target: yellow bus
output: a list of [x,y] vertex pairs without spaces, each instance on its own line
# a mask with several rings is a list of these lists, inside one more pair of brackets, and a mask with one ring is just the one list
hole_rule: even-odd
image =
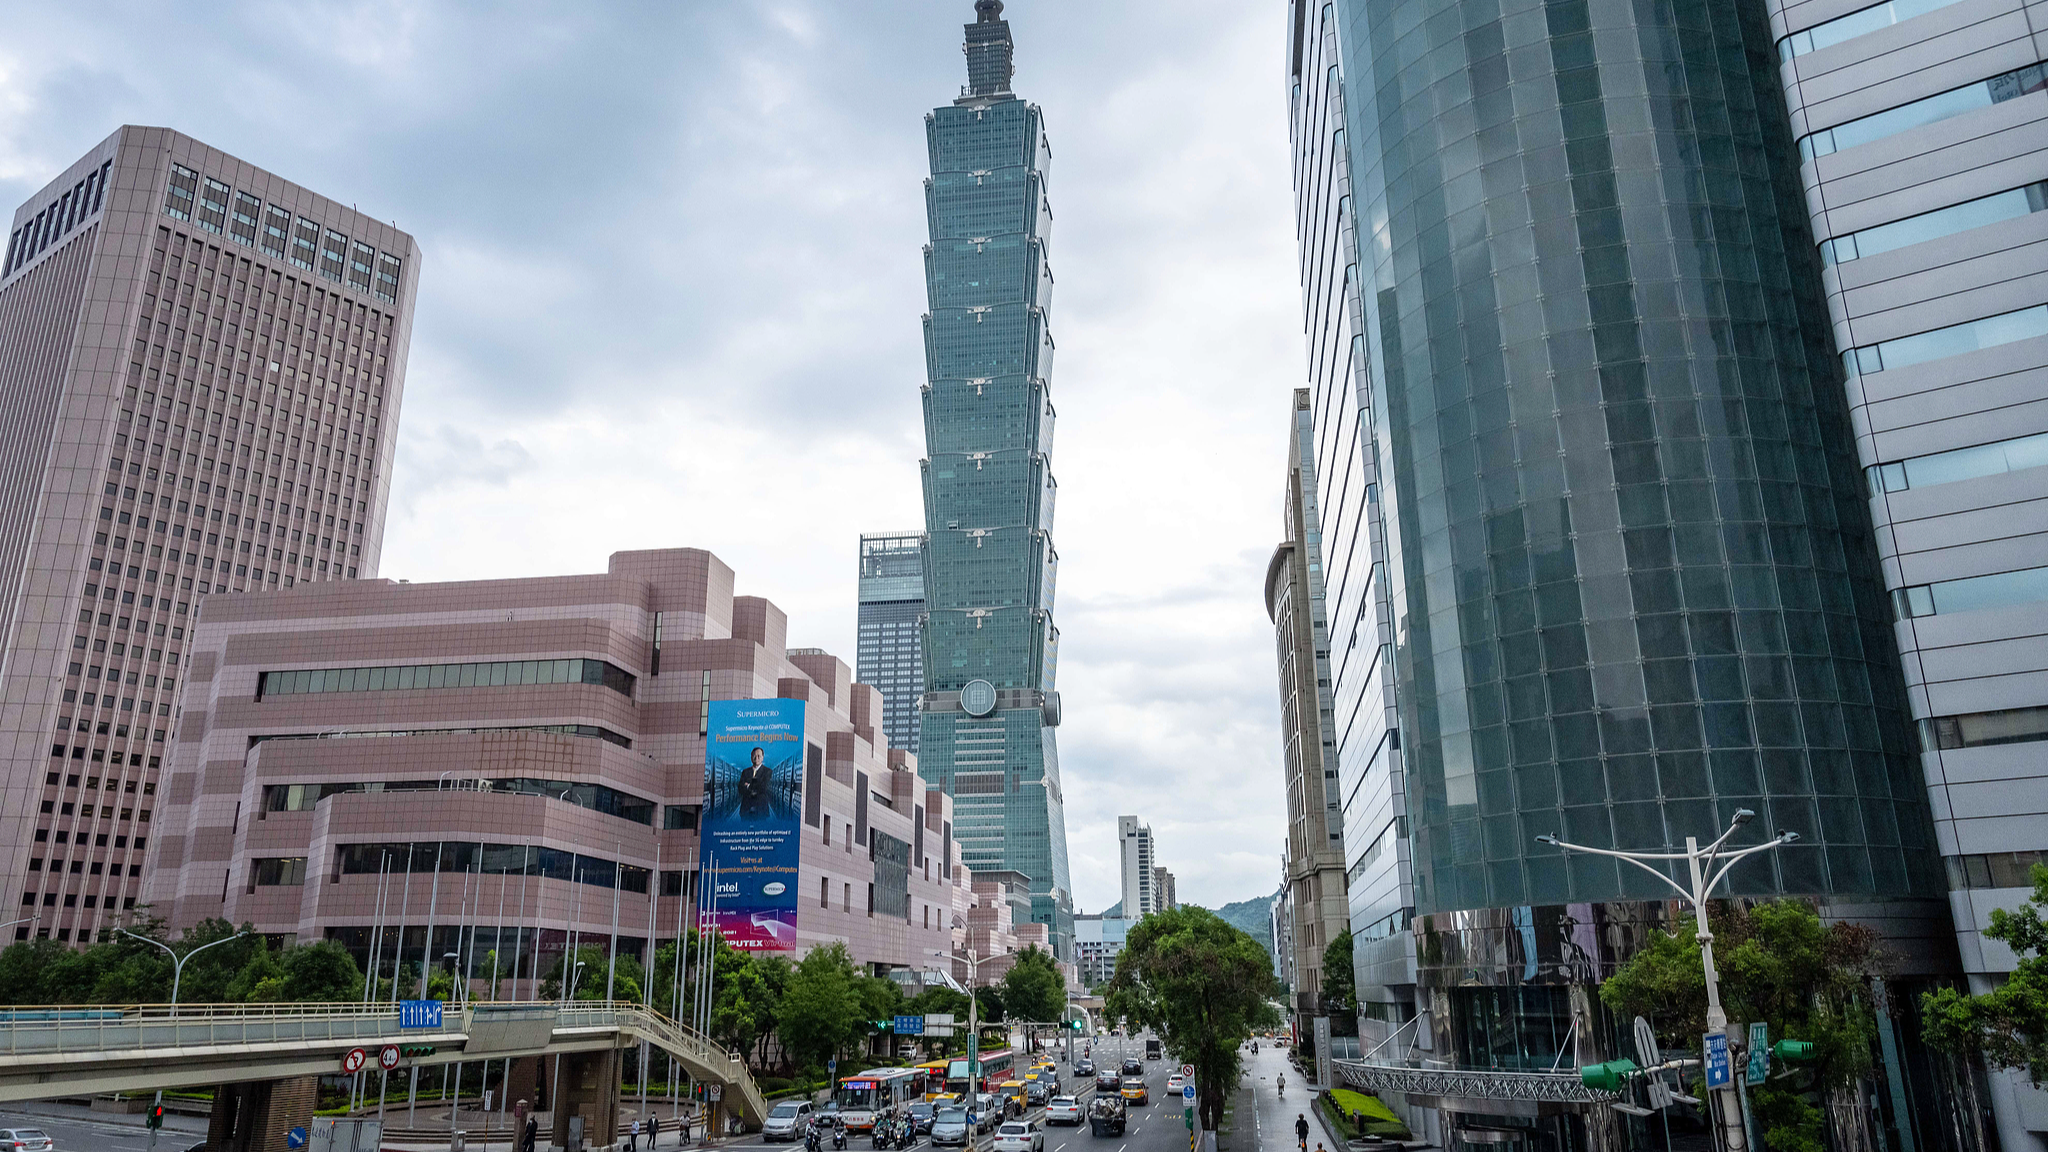
[[923,1063],[916,1066],[926,1076],[925,1099],[930,1102],[937,1097],[949,1094],[947,1082],[951,1061],[943,1059]]

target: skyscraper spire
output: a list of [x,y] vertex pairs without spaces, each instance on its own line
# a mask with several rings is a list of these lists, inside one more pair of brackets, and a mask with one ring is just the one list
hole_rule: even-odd
[[976,0],[976,22],[965,26],[965,54],[967,59],[969,83],[963,91],[962,99],[1008,95],[1013,74],[1013,44],[1007,22],[1001,19],[1003,7],[1001,0]]

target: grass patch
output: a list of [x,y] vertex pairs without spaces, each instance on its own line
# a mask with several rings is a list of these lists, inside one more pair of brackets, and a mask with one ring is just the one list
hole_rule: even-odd
[[[1368,1135],[1403,1140],[1412,1138],[1407,1126],[1376,1097],[1344,1089],[1335,1089],[1320,1093],[1317,1103],[1323,1117],[1333,1130],[1348,1139]],[[1353,1113],[1363,1114],[1363,1124],[1353,1124],[1351,1117]]]

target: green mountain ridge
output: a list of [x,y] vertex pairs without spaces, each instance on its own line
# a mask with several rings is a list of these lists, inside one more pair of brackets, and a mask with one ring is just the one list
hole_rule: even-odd
[[1272,955],[1274,948],[1271,929],[1271,910],[1278,893],[1273,893],[1227,904],[1210,910],[1220,918],[1245,932],[1258,942]]

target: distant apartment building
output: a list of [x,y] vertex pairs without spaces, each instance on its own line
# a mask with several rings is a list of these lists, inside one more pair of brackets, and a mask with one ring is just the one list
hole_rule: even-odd
[[931,968],[930,953],[955,950],[954,918],[973,892],[952,836],[952,800],[920,778],[913,758],[881,741],[881,695],[822,650],[785,648],[785,615],[767,600],[734,594],[734,572],[707,551],[674,549],[615,553],[605,573],[421,585],[364,580],[208,598],[195,626],[186,708],[157,802],[147,898],[176,930],[217,915],[281,940],[336,940],[379,971],[452,952],[496,961],[523,982],[544,976],[571,940],[640,957],[651,942],[674,939],[703,907],[699,836],[705,801],[706,737],[717,700],[802,701],[801,772],[790,779],[790,832],[798,838],[792,951],[845,940],[857,962],[882,970]]
[[1163,867],[1154,867],[1154,897],[1157,911],[1166,911],[1178,907],[1174,878],[1170,870]]
[[1289,918],[1283,951],[1297,1024],[1321,1012],[1323,950],[1348,927],[1344,824],[1338,768],[1333,678],[1326,612],[1312,391],[1303,387],[1292,392],[1283,505],[1283,538],[1268,562],[1264,601],[1274,627],[1279,680],[1283,772],[1288,819],[1285,907]]
[[[2030,895],[2029,867],[2048,860],[2048,780],[2038,763],[2048,732],[2048,350],[2048,49],[2041,5],[2023,0],[1767,0],[1770,27],[1843,372],[1899,649],[1964,971],[1977,992],[1997,986],[2014,967],[2010,950],[1982,936],[1993,908],[2013,908]],[[1993,1106],[2005,1148],[2040,1147],[2048,1128],[2048,1098],[2019,1075],[1993,1077]]]
[[1120,913],[1133,921],[1159,909],[1152,829],[1134,816],[1127,815],[1118,817],[1121,887]]
[[1129,928],[1135,924],[1135,920],[1100,913],[1091,915],[1077,914],[1075,918],[1076,964],[1083,987],[1094,988],[1107,982],[1114,976],[1117,960],[1123,949]]
[[889,746],[916,753],[919,746],[919,707],[924,675],[920,629],[925,609],[923,536],[917,531],[861,534],[858,596],[856,672],[860,681],[880,689],[884,698],[883,727]]
[[160,773],[179,722],[179,689],[195,667],[191,638],[204,596],[277,591],[377,573],[420,260],[412,237],[390,225],[167,128],[124,126],[77,160],[15,211],[0,263],[0,873],[20,895],[15,940],[33,934],[76,943],[103,935],[138,898],[144,857],[160,833]]

